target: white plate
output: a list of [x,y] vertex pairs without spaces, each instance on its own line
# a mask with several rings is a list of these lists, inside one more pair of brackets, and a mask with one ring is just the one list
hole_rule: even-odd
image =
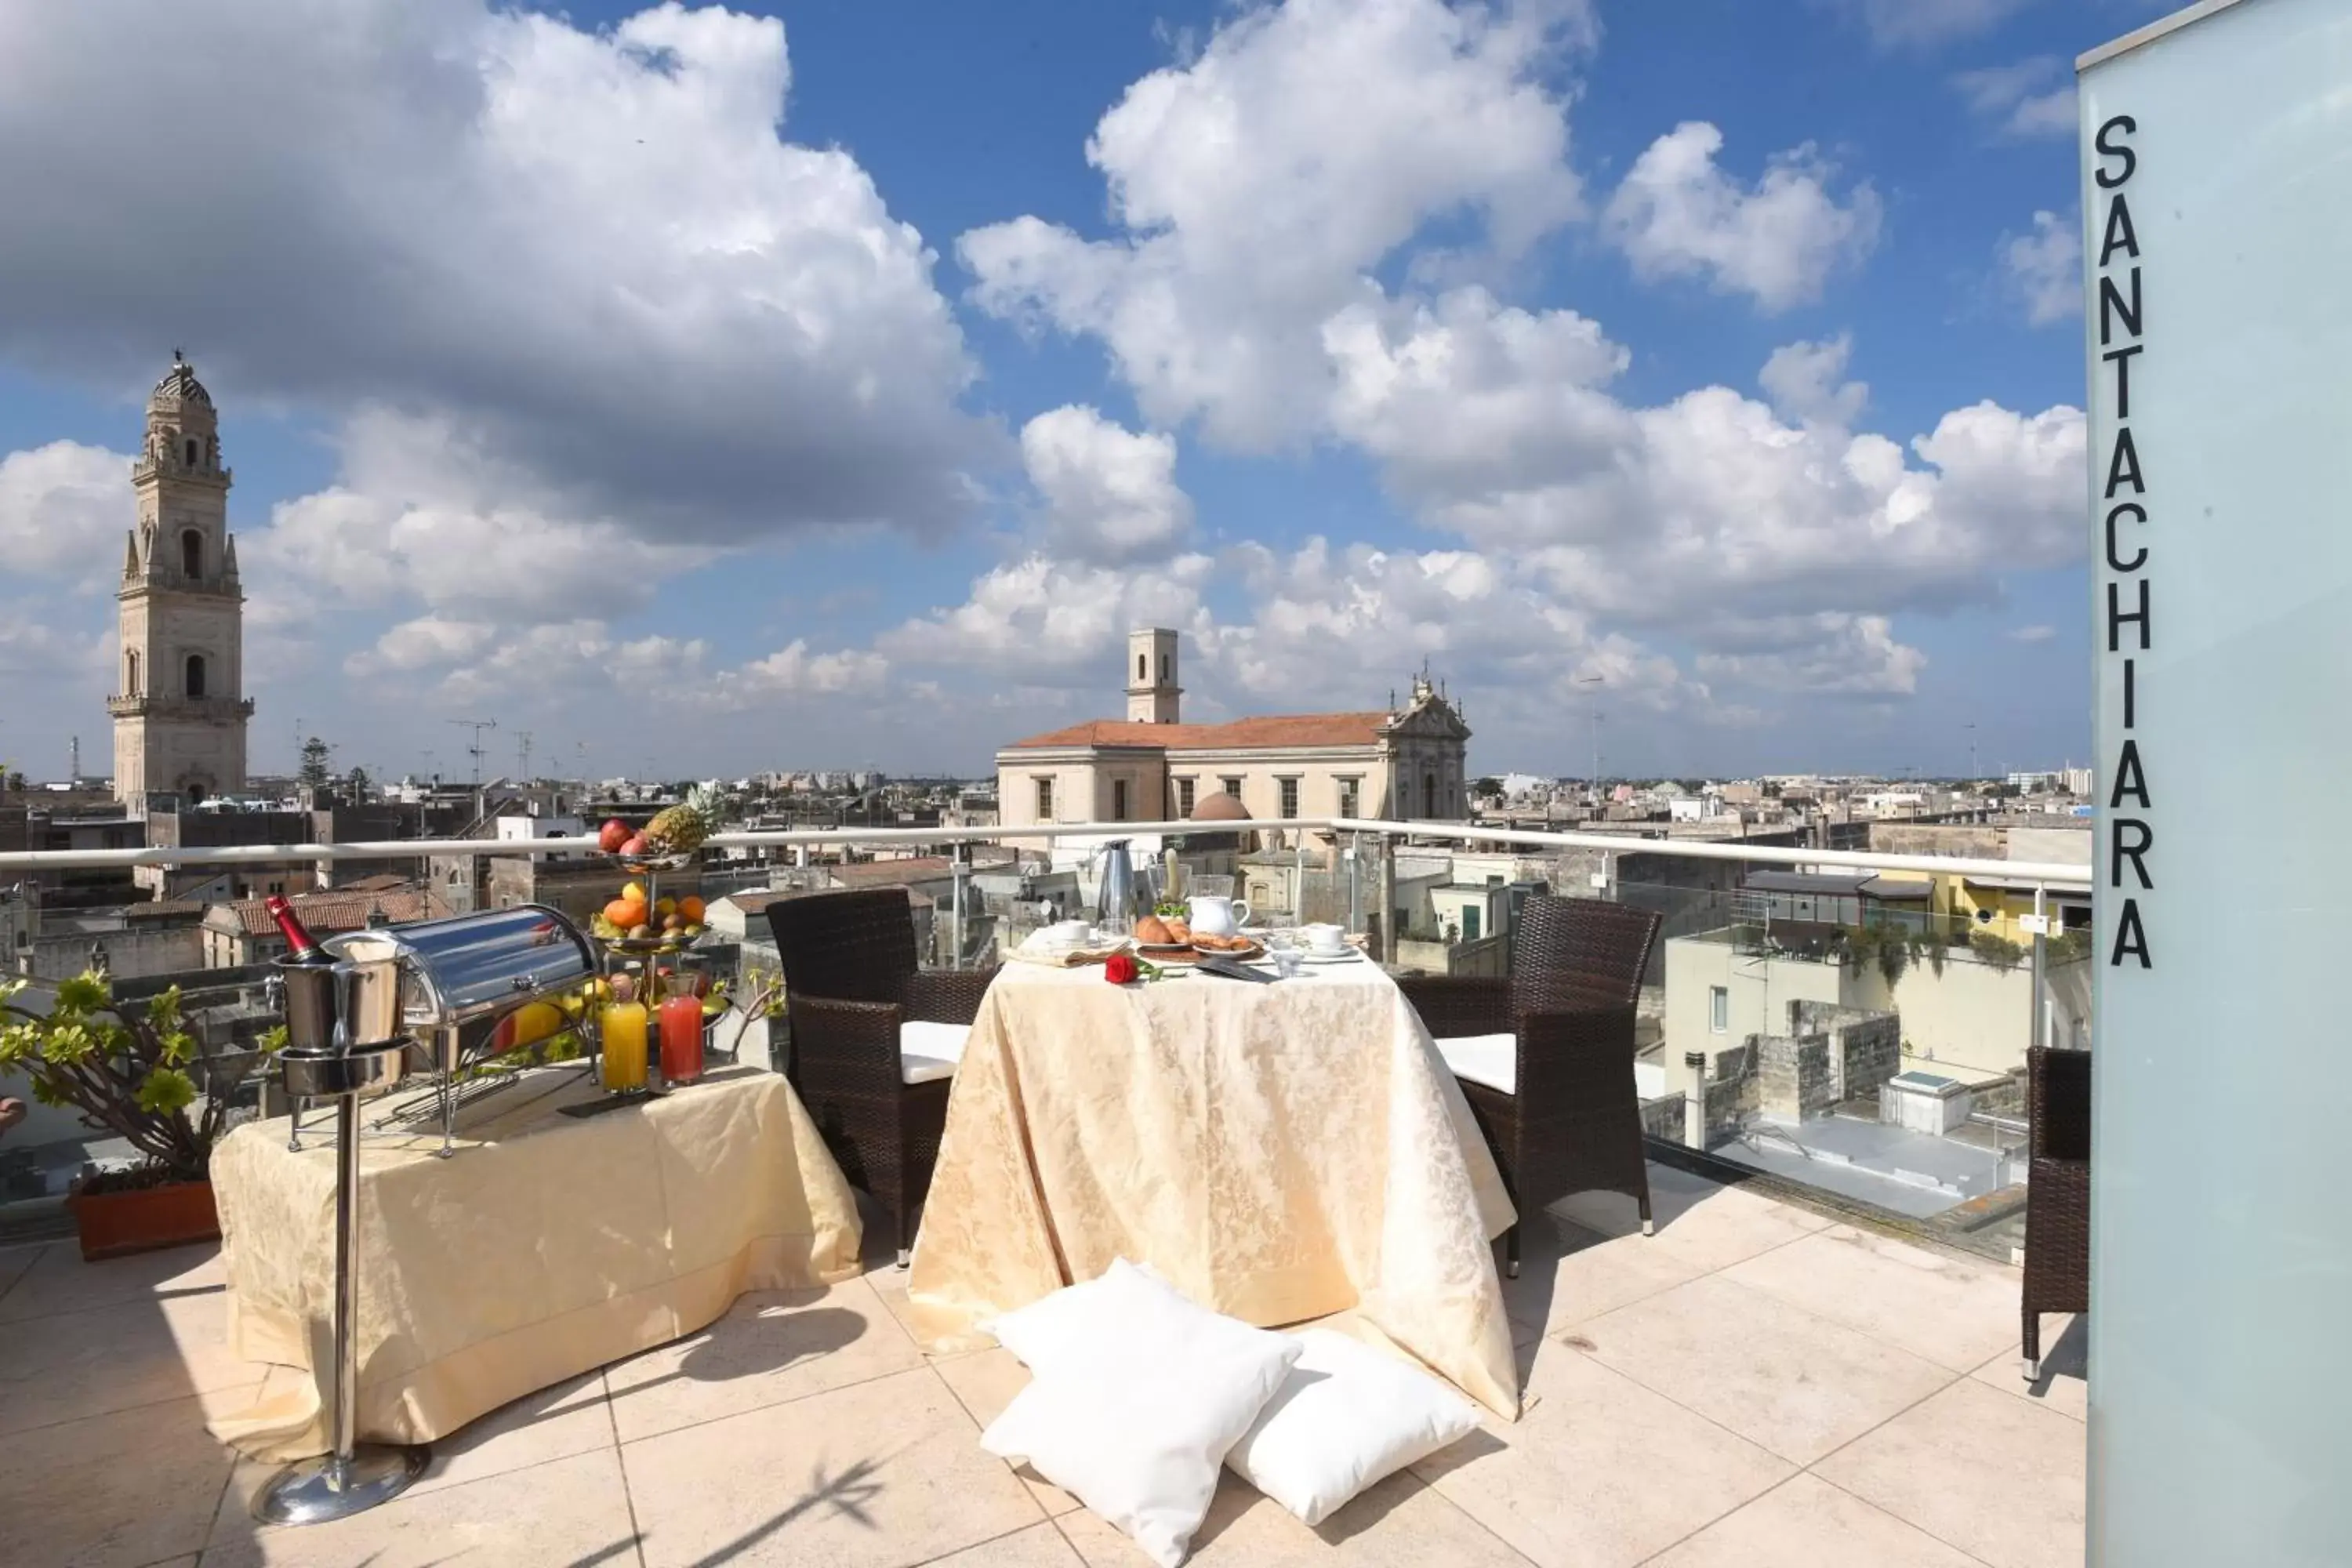
[[1360,962],[1364,960],[1364,956],[1360,952],[1351,949],[1340,953],[1324,954],[1302,949],[1299,953],[1304,963],[1314,964],[1327,964]]

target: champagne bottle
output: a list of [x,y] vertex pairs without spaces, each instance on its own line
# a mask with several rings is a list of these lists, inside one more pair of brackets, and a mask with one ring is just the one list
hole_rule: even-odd
[[288,942],[287,962],[299,964],[326,966],[336,962],[310,935],[295,912],[289,900],[281,895],[271,895],[265,900],[265,909],[276,922]]

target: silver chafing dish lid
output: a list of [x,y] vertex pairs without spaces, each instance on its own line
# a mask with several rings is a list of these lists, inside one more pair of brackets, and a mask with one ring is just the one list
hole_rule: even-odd
[[355,931],[330,939],[322,945],[338,955],[358,961],[396,957],[405,970],[404,1021],[412,1028],[445,1027],[490,1016],[596,973],[595,954],[588,938],[561,912],[537,904]]

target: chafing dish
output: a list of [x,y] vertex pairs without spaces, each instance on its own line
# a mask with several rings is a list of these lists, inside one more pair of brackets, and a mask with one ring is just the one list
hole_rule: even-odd
[[530,1002],[547,999],[575,987],[597,973],[596,955],[588,939],[561,912],[543,906],[526,906],[356,931],[330,939],[324,945],[340,957],[363,961],[395,960],[401,972],[401,1026],[419,1046],[410,1063],[415,1069],[452,1075],[488,1055],[491,1038],[500,1019]]

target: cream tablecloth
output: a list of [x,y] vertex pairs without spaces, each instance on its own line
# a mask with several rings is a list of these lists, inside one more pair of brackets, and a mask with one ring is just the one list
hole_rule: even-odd
[[1150,1263],[1197,1301],[1265,1327],[1297,1323],[1354,1309],[1356,1316],[1507,1419],[1518,1408],[1511,1340],[1489,1240],[1512,1224],[1515,1213],[1460,1089],[1396,984],[1370,963],[1313,968],[1298,978],[1262,986],[1201,974],[1119,987],[1100,972],[1008,964],[984,999],[954,1081],[941,1150],[912,1259],[909,1292],[919,1332],[936,1352],[987,1344],[976,1322],[1100,1273],[1118,1256]]
[[[784,1079],[753,1068],[733,1068],[645,1106],[578,1120],[555,1111],[597,1094],[573,1069],[542,1069],[461,1113],[458,1152],[438,1159],[439,1134],[364,1143],[360,1193],[360,1436],[412,1443],[443,1436],[509,1400],[707,1325],[746,1289],[802,1288],[858,1273],[860,1230],[852,1193]],[[216,1148],[212,1163],[230,1294],[232,1344],[246,1358],[318,1371],[291,1391],[211,1424],[215,1436],[261,1458],[290,1458],[326,1450],[325,1387],[331,1365],[334,1152],[325,1137],[291,1154],[282,1119],[238,1128]]]

